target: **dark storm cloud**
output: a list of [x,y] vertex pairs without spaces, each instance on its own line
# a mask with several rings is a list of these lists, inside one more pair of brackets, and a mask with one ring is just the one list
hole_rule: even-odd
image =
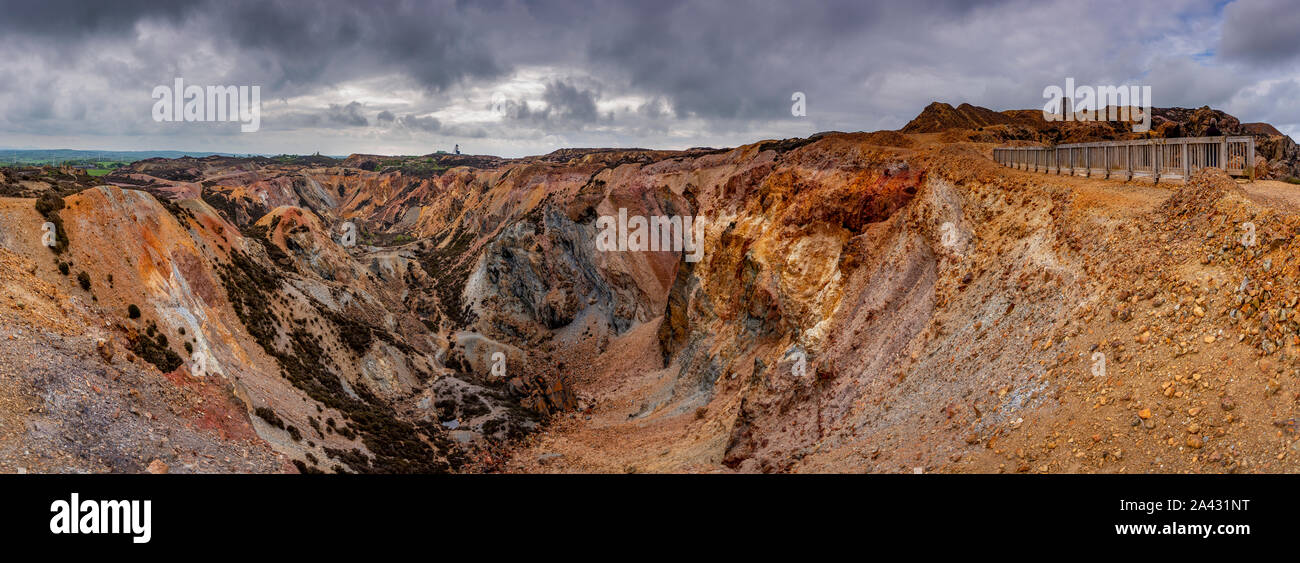
[[[1157,105],[1219,104],[1240,108],[1248,122],[1259,115],[1294,117],[1249,88],[1264,81],[1293,79],[1300,48],[1300,12],[1282,0],[1239,0],[1224,7],[1214,0],[1167,0],[1156,4],[1101,0],[1084,12],[1071,0],[897,1],[832,0],[817,2],[696,0],[635,1],[370,1],[211,0],[90,2],[0,0],[0,76],[19,77],[0,85],[0,131],[150,130],[147,92],[180,76],[195,84],[260,84],[264,102],[286,104],[265,116],[269,130],[333,128],[359,140],[375,127],[401,138],[472,138],[655,146],[747,141],[774,135],[900,127],[930,101],[967,102],[997,109],[1042,107],[1041,89],[1073,76],[1080,84],[1152,84]],[[505,84],[511,96],[490,121],[477,121],[487,96]],[[790,114],[792,92],[806,93],[808,118]],[[81,115],[116,116],[87,123],[75,121]],[[1270,75],[1263,68],[1290,70],[1291,75]],[[305,131],[298,138],[315,143],[316,133]]]
[[354,101],[347,104],[331,104],[322,110],[295,111],[289,112],[282,116],[267,119],[268,125],[279,127],[361,127],[369,125],[369,121],[363,114],[364,107],[361,103]]
[[[634,92],[665,97],[679,116],[750,118],[788,115],[788,95],[795,90],[833,90],[870,74],[863,64],[873,54],[845,51],[870,33],[892,30],[894,34],[967,15],[977,3],[960,1],[917,3],[839,1],[812,3],[776,2],[417,2],[386,0],[368,2],[259,0],[161,2],[77,3],[61,0],[50,2],[6,2],[10,32],[54,44],[74,45],[104,34],[140,44],[136,24],[183,25],[195,43],[212,43],[216,51],[240,61],[224,79],[262,84],[268,99],[311,92],[314,88],[363,77],[396,72],[435,92],[460,81],[491,80],[521,63],[592,68]],[[569,123],[589,123],[596,118],[593,94],[563,82],[548,86],[547,103],[555,108],[547,117]],[[175,63],[185,46],[134,53],[152,60],[133,69],[142,75],[159,68],[178,75],[196,72]],[[888,59],[889,52],[878,52],[875,58]]]
[[548,117],[557,119],[588,123],[593,122],[598,118],[596,104],[596,94],[590,90],[582,90],[572,84],[560,81],[553,81],[547,85],[542,99],[548,104],[547,109]]
[[436,132],[440,130],[442,125],[438,119],[431,117],[421,117],[413,115],[407,115],[398,120],[399,124],[405,128],[427,132]]
[[71,40],[104,34],[115,35],[131,32],[137,22],[148,19],[176,23],[186,14],[205,2],[200,0],[176,0],[168,1],[146,0],[117,0],[110,2],[87,2],[83,0],[42,0],[38,1],[10,1],[0,2],[0,13],[5,14],[0,20],[0,33],[11,34],[37,35],[50,40]]
[[340,105],[334,104],[330,105],[327,114],[329,122],[350,126],[363,126],[368,125],[368,121],[362,114],[362,105],[358,102],[354,101],[346,105]]
[[[796,91],[818,91],[824,101],[827,93],[833,95],[893,64],[907,64],[914,51],[893,48],[892,41],[923,43],[933,33],[932,26],[964,17],[978,3],[958,1],[924,2],[863,2],[859,1],[726,3],[677,1],[665,4],[644,2],[592,11],[586,52],[592,63],[628,77],[633,87],[669,98],[677,114],[729,118],[789,116],[789,95]],[[984,9],[994,8],[1002,2],[982,2]],[[864,42],[875,35],[879,42]]]
[[283,87],[310,85],[393,71],[401,72],[425,88],[439,91],[460,80],[473,78],[482,79],[498,76],[503,70],[491,49],[468,23],[468,14],[445,2],[422,3],[390,1],[306,3],[283,1],[275,2],[236,2],[210,11],[204,20],[228,32],[222,36],[229,47],[247,52],[256,64],[266,65],[277,70]]
[[500,108],[492,108],[503,112],[505,117],[516,121],[540,124],[580,126],[596,122],[600,117],[597,108],[598,95],[592,89],[584,89],[574,84],[561,80],[555,80],[546,84],[542,97],[543,105],[539,107],[532,106],[525,100],[505,100]]
[[1275,64],[1295,61],[1300,55],[1300,12],[1294,0],[1241,0],[1225,7],[1222,41],[1222,50],[1225,57],[1260,64]]
[[[392,72],[402,73],[423,87],[437,92],[460,80],[493,78],[504,71],[490,47],[473,32],[468,18],[476,12],[461,10],[449,2],[414,2],[391,0],[309,2],[285,0],[246,0],[83,2],[56,0],[49,2],[9,1],[0,6],[0,28],[12,37],[34,38],[52,51],[67,46],[85,45],[106,36],[140,44],[139,23],[186,27],[191,46],[214,43],[218,55],[237,57],[243,64],[233,71],[232,79],[259,79],[276,95],[299,93],[317,85]],[[165,67],[184,51],[185,45],[178,50],[138,53]]]

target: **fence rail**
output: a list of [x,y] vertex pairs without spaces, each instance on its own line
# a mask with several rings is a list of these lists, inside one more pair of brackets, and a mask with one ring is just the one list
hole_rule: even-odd
[[1193,171],[1207,167],[1222,168],[1230,175],[1254,177],[1255,139],[1251,136],[1220,136],[1063,144],[1047,147],[1016,147],[994,148],[993,155],[995,161],[1009,167],[1046,173],[1123,178],[1128,181],[1138,177],[1148,177],[1157,183],[1162,179],[1187,181]]

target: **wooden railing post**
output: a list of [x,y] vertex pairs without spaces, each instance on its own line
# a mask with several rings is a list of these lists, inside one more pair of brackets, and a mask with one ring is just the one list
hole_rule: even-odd
[[1255,154],[1255,141],[1253,136],[1248,139],[1247,148],[1247,160],[1246,164],[1247,168],[1250,172],[1250,179],[1253,183],[1256,177],[1256,173],[1254,164]]
[[1190,178],[1191,166],[1189,159],[1189,142],[1182,142],[1181,154],[1183,173],[1183,183],[1187,184]]
[[1162,144],[1159,144],[1152,140],[1153,170],[1153,177],[1155,185],[1159,183],[1160,176],[1161,164],[1163,157]]

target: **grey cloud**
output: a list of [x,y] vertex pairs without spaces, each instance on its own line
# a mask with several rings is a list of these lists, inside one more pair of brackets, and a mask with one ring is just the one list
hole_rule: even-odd
[[653,120],[659,119],[667,113],[662,97],[656,97],[653,99],[644,103],[636,109],[637,113],[646,118]]
[[[338,81],[397,72],[406,76],[422,87],[437,92],[463,80],[494,78],[505,70],[488,44],[474,30],[482,27],[472,17],[476,12],[447,1],[415,2],[396,0],[373,0],[363,3],[338,0],[310,3],[287,0],[217,0],[97,2],[12,0],[0,3],[0,30],[10,37],[34,38],[44,42],[48,56],[67,49],[84,49],[101,38],[115,38],[138,45],[142,40],[135,31],[142,22],[188,31],[190,49],[209,41],[216,46],[216,53],[242,62],[231,73],[244,82],[255,80],[275,95],[292,95]],[[178,44],[176,49],[153,50],[135,55],[152,59],[154,68],[172,66],[187,46]]]
[[1273,83],[1257,89],[1241,93],[1228,104],[1229,111],[1239,115],[1252,116],[1246,121],[1262,121],[1272,124],[1282,130],[1300,130],[1300,106],[1295,103],[1295,99],[1300,99],[1300,79],[1291,79]]
[[332,104],[321,110],[293,111],[282,115],[263,117],[264,121],[269,127],[278,128],[287,128],[302,127],[306,128],[339,126],[346,127],[363,127],[369,125],[369,121],[362,115],[363,105],[359,102],[354,101],[347,104]]
[[354,101],[345,105],[331,104],[326,114],[330,122],[348,126],[364,126],[368,125],[368,121],[362,114],[362,105],[358,102]]
[[1224,7],[1224,18],[1221,48],[1225,57],[1255,64],[1269,65],[1294,61],[1300,56],[1300,39],[1297,35],[1300,29],[1300,10],[1293,0],[1238,0]]
[[[841,0],[766,3],[716,0],[641,2],[503,0],[492,2],[378,0],[374,2],[215,0],[93,2],[0,0],[0,76],[13,77],[0,85],[0,134],[83,131],[106,136],[191,130],[157,127],[149,118],[149,89],[181,75],[194,84],[260,84],[264,102],[310,96],[316,109],[293,108],[264,115],[266,129],[279,133],[277,152],[314,148],[327,127],[358,153],[377,138],[427,144],[429,136],[477,138],[507,154],[553,143],[665,146],[718,145],[829,129],[852,130],[900,127],[930,101],[967,102],[997,109],[1042,107],[1042,87],[1073,77],[1081,84],[1152,83],[1157,104],[1232,104],[1246,121],[1291,115],[1284,109],[1242,92],[1267,80],[1295,78],[1300,10],[1275,0],[1238,0],[1223,7],[1214,0],[1168,0],[1157,4],[1102,0],[1084,13],[1067,0],[872,2]],[[518,69],[546,73],[540,102],[508,101],[504,119],[488,122],[457,121],[446,108],[481,104],[470,93],[492,91]],[[379,101],[335,93],[342,84],[368,81],[404,99]],[[790,116],[790,94],[798,90],[808,95],[808,118]],[[272,143],[235,134],[220,142]],[[602,105],[617,99],[635,100],[615,110]],[[243,146],[206,147],[237,153]]]
[[75,0],[8,0],[0,3],[0,12],[6,15],[0,19],[0,33],[32,35],[63,40],[84,38],[88,36],[117,35],[129,33],[139,21],[147,19],[168,23],[175,23],[206,2],[191,0],[117,0],[113,2],[90,2]]
[[562,79],[553,79],[546,84],[542,97],[543,106],[537,108],[529,104],[527,100],[500,100],[488,105],[488,109],[501,112],[507,120],[545,126],[565,128],[580,128],[585,125],[597,122],[601,117],[597,109],[598,94],[592,89],[584,88]]
[[399,120],[400,125],[406,128],[426,132],[436,132],[440,130],[442,126],[439,120],[430,116],[428,117],[421,117],[413,115],[406,115]]
[[557,80],[548,84],[543,95],[543,99],[547,104],[547,111],[548,117],[568,121],[574,121],[582,123],[589,123],[597,120],[596,95],[590,90],[581,90],[572,84]]

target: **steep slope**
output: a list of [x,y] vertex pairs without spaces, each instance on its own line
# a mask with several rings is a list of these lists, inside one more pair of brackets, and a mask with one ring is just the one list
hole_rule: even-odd
[[[1235,290],[1289,254],[1271,242],[1243,248],[1238,227],[1261,210],[1225,179],[1207,173],[1175,194],[1149,186],[1067,178],[1050,179],[998,169],[972,151],[952,146],[902,156],[906,163],[852,159],[869,170],[889,170],[903,195],[856,229],[835,238],[781,238],[781,260],[763,256],[765,229],[752,227],[782,217],[776,186],[792,185],[821,204],[818,222],[797,221],[809,231],[842,221],[846,208],[817,192],[814,178],[830,176],[833,187],[850,183],[808,163],[827,163],[844,138],[832,138],[781,155],[777,173],[754,182],[748,200],[763,202],[764,212],[729,225],[694,271],[685,303],[685,338],[662,339],[671,357],[666,368],[642,352],[648,331],[632,330],[610,346],[578,386],[596,405],[533,442],[510,467],[530,471],[1022,471],[1294,471],[1296,391],[1288,388],[1294,358],[1281,347],[1294,339],[1294,324],[1277,327],[1279,315],[1289,319],[1290,297],[1266,294],[1285,284]],[[887,179],[879,191],[854,187],[851,194],[891,193]],[[1270,308],[1264,331],[1257,334],[1261,308]],[[661,328],[677,317],[672,300]],[[1202,268],[1223,259],[1231,266]]]
[[[993,165],[984,145],[889,132],[821,135],[715,151],[573,150],[524,159],[457,156],[150,160],[121,169],[104,184],[38,171],[6,172],[0,250],[16,267],[7,277],[10,348],[0,355],[6,445],[0,464],[44,470],[140,471],[153,459],[194,471],[407,472],[478,471],[1052,471],[1293,471],[1295,390],[1289,389],[1300,325],[1292,322],[1289,245],[1297,218],[1226,179],[1206,173],[1178,192],[1148,185],[1028,174]],[[603,221],[618,217],[695,218],[703,246],[619,251],[602,247]],[[77,417],[70,408],[112,414],[123,404],[143,413],[143,422],[97,416],[57,441],[52,429]],[[146,427],[184,443],[183,451],[155,452]],[[98,433],[113,456],[95,459],[78,435]],[[1246,221],[1257,227],[1259,246],[1232,245]],[[44,221],[58,221],[59,243],[51,250],[40,241]],[[60,367],[56,378],[25,363],[29,357]]]

